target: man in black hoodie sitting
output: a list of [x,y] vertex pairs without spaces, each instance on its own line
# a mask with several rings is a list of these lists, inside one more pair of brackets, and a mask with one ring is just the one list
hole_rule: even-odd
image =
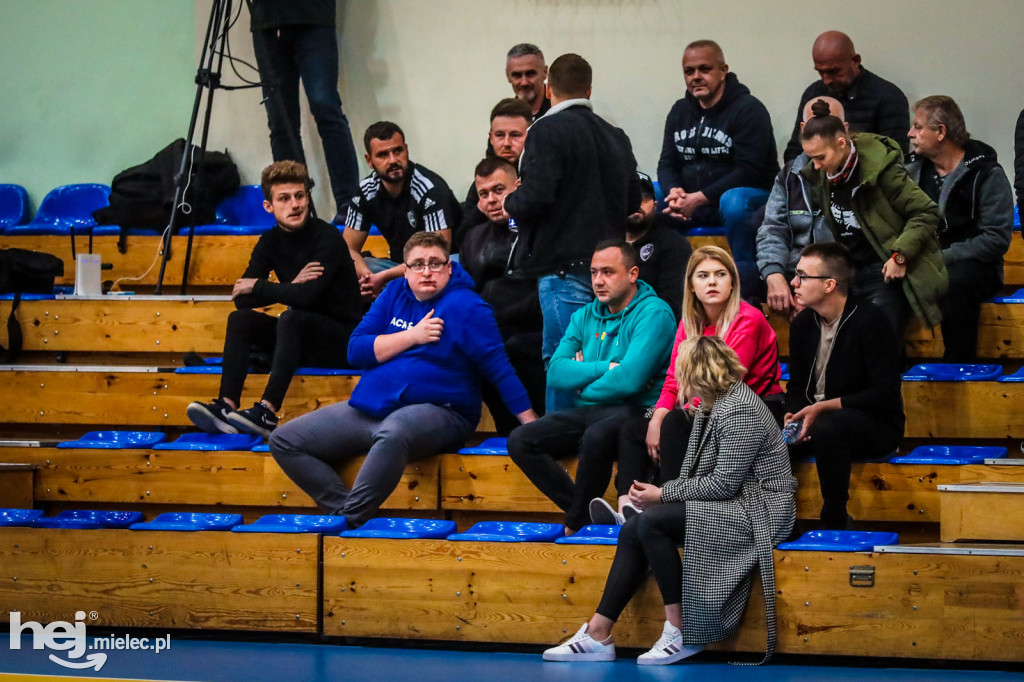
[[700,40],[689,44],[684,51],[682,63],[687,92],[684,98],[677,101],[667,116],[662,150],[658,167],[659,182],[667,198],[666,212],[694,226],[724,226],[739,271],[744,298],[752,297],[759,287],[759,277],[755,262],[755,244],[756,226],[752,224],[752,214],[766,202],[775,176],[779,169],[773,129],[768,111],[730,71],[720,46],[712,40]]

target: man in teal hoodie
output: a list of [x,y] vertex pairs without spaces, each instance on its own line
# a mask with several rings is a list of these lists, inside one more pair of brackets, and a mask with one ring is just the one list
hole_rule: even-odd
[[[618,443],[617,431],[624,420],[641,414],[657,401],[661,381],[668,364],[676,326],[674,313],[649,285],[638,279],[638,256],[629,243],[612,240],[598,244],[592,258],[590,271],[595,300],[572,315],[566,332],[551,360],[546,374],[549,387],[575,392],[574,406],[519,427],[508,436],[508,451],[513,460],[542,492],[566,512],[565,524],[568,531],[575,531],[588,523],[588,504],[593,497],[600,497],[608,486]],[[575,483],[556,459],[580,455]]]

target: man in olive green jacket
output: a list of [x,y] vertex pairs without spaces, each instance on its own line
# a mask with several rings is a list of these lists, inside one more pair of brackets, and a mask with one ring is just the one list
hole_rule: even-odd
[[[872,279],[881,282],[881,271],[886,261],[892,259],[898,264],[906,266],[906,275],[903,279],[903,291],[913,310],[927,328],[934,328],[942,321],[938,302],[947,290],[948,279],[937,236],[939,217],[938,207],[907,174],[903,166],[903,155],[897,143],[886,137],[867,133],[851,134],[858,155],[859,183],[852,191],[850,204],[866,239],[878,257],[878,261],[859,265],[855,280]],[[814,184],[818,202],[834,235],[838,228],[828,207],[832,204],[830,183],[825,172],[816,170],[809,163],[800,173]],[[886,310],[899,332],[900,326],[892,310]],[[878,272],[860,272],[875,268]]]

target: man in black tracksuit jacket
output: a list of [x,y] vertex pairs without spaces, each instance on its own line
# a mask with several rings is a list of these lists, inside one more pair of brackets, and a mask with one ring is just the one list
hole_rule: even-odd
[[815,457],[823,501],[821,519],[824,529],[846,530],[848,520],[846,508],[852,460],[876,459],[894,451],[903,435],[905,423],[902,400],[898,339],[884,312],[869,302],[848,297],[854,266],[847,248],[838,242],[816,242],[804,248],[793,281],[795,302],[805,308],[793,319],[789,334],[790,380],[787,387],[785,423],[802,421],[798,443],[790,447],[793,458]]
[[759,274],[756,267],[754,242],[757,226],[752,223],[752,216],[766,201],[779,167],[773,130],[768,110],[729,70],[719,46],[711,40],[701,40],[688,44],[683,57],[683,68],[687,89],[685,97],[674,104],[666,119],[662,151],[658,166],[658,179],[667,199],[667,212],[694,226],[724,226],[739,272],[744,298],[751,298],[759,288]]
[[[593,299],[588,267],[596,244],[609,238],[625,238],[625,218],[640,206],[640,185],[631,144],[625,133],[594,114],[589,100],[592,76],[591,66],[579,55],[567,54],[557,58],[548,71],[548,88],[553,107],[531,127],[520,162],[521,187],[506,195],[503,209],[515,222],[519,233],[510,262],[510,274],[538,278],[538,289],[544,322],[542,355],[546,360],[553,355],[573,313]],[[571,397],[547,390],[547,412],[572,405]]]

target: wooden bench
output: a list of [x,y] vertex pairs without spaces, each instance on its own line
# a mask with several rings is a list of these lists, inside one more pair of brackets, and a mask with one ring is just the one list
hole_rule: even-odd
[[[553,644],[570,636],[598,604],[615,548],[606,546],[511,543],[448,542],[441,540],[375,540],[325,536],[323,546],[323,630],[326,635],[474,642]],[[1024,661],[1024,649],[1006,644],[1024,636],[1024,619],[1016,593],[1024,562],[1024,550],[1010,550],[999,556],[938,553],[923,554],[795,552],[775,551],[779,653],[1005,661]],[[654,580],[649,578],[617,623],[615,635],[619,647],[648,648],[659,636],[664,613]],[[762,591],[757,580],[739,633],[712,649],[758,653],[764,650],[765,635]],[[858,580],[850,580],[853,567],[859,569]]]
[[[7,508],[29,509],[33,507],[34,472],[38,466],[30,463],[14,463],[0,461],[0,506]],[[0,451],[0,460],[2,460],[2,451]]]
[[[189,273],[189,287],[213,287],[230,288],[245,270],[258,236],[208,236],[202,235],[194,237]],[[100,254],[104,263],[110,263],[114,268],[101,274],[104,280],[142,276],[157,258],[161,240],[159,236],[127,236],[125,254],[118,252],[116,236],[94,237],[93,252]],[[50,253],[61,258],[65,265],[64,277],[57,279],[57,284],[74,285],[76,264],[71,252],[70,238],[65,236],[0,236],[0,248],[20,248]],[[187,236],[174,236],[172,240],[171,255],[165,271],[164,284],[175,289],[166,293],[177,293],[181,283],[187,240]],[[144,278],[136,282],[124,282],[121,289],[131,290],[138,285],[148,290],[156,284],[159,271],[159,259]],[[364,249],[380,257],[388,257],[388,248],[383,236],[368,236]],[[76,241],[77,253],[86,253],[89,239],[80,237]]]
[[[73,424],[118,426],[124,428],[192,426],[185,413],[187,405],[194,400],[207,401],[217,396],[221,377],[217,374],[176,374],[171,368],[111,366],[59,366],[41,367],[21,366],[20,369],[0,368],[0,380],[6,389],[0,393],[0,424]],[[300,375],[293,378],[279,415],[284,419],[291,419],[326,405],[347,399],[356,385],[358,376],[330,376]],[[241,404],[248,406],[258,401],[266,384],[267,375],[251,375],[247,378]]]
[[0,528],[0,564],[4,565],[5,579],[0,582],[0,609],[6,622],[10,612],[19,611],[23,621],[67,621],[77,610],[98,614],[96,619],[87,622],[89,626],[259,631],[315,634],[319,630],[318,601],[319,536],[312,534],[272,534],[258,533]]
[[[75,503],[131,505],[178,505],[179,512],[188,507],[215,506],[278,508],[281,513],[294,510],[315,514],[315,504],[280,468],[269,452],[203,452],[160,450],[109,450],[42,447],[11,447],[0,450],[4,461],[37,465],[33,496],[37,503],[66,507]],[[434,511],[438,510],[439,462],[435,458],[408,464],[396,489],[381,507],[386,510]],[[339,469],[342,479],[351,487],[366,457],[357,457],[346,461]]]

